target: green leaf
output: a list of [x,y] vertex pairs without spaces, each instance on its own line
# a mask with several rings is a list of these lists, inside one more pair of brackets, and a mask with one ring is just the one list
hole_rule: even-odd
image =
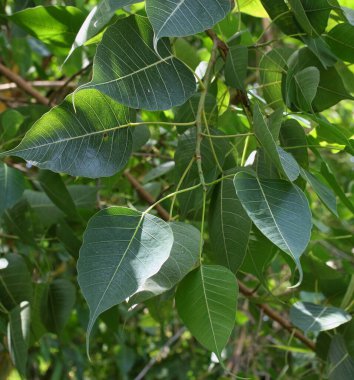
[[118,102],[133,108],[152,110],[164,110],[183,103],[196,91],[196,82],[193,74],[188,67],[172,55],[168,39],[161,40],[158,45],[159,55],[153,49],[153,31],[147,18],[139,16],[130,16],[111,25],[106,31],[101,42],[98,46],[94,61],[92,81],[79,87],[78,90],[86,88],[95,88],[109,96]]
[[307,143],[306,135],[304,129],[299,122],[294,119],[287,119],[282,125],[279,138],[281,143],[283,147],[288,148],[292,155],[301,167],[308,168],[309,164],[308,151],[306,147]]
[[89,336],[95,322],[99,315],[113,306],[123,302],[127,298],[133,295],[146,280],[156,274],[169,257],[173,242],[173,232],[167,223],[156,217],[123,207],[112,207],[98,212],[90,221],[86,229],[78,263],[78,282],[90,309],[90,318],[87,330]]
[[56,229],[56,235],[59,240],[64,246],[67,251],[76,259],[78,259],[79,253],[80,248],[82,243],[75,234],[71,227],[63,220],[61,220],[57,226]]
[[237,197],[232,178],[223,180],[215,189],[213,197],[210,204],[209,225],[209,233],[212,246],[212,255],[215,262],[228,268],[234,273],[237,271],[242,264],[247,251],[251,226],[251,221]]
[[244,89],[244,82],[246,78],[247,74],[248,60],[248,49],[246,46],[238,45],[231,45],[226,59],[225,66],[225,81],[228,86],[238,89]]
[[277,246],[292,257],[299,271],[300,276],[299,283],[302,281],[302,270],[300,262],[300,257],[306,248],[310,238],[312,225],[311,218],[311,213],[307,199],[303,192],[295,185],[283,180],[271,179],[273,180],[260,179],[246,172],[238,172],[234,179],[234,183],[237,195],[250,218],[260,231]]
[[193,267],[197,261],[199,254],[199,247],[200,233],[196,228],[191,225],[179,222],[174,222],[169,224],[172,230],[174,240],[170,255],[166,262],[162,266],[160,270],[153,276],[145,281],[145,283],[139,288],[137,292],[130,300],[131,304],[142,302],[152,297],[160,294],[170,289],[182,280]]
[[254,17],[267,18],[269,17],[267,13],[263,7],[261,1],[259,0],[238,0],[238,2],[239,8],[242,13],[245,13],[250,15]]
[[49,285],[46,290],[46,293],[43,297],[41,306],[43,323],[49,332],[60,333],[65,326],[75,304],[76,294],[76,290],[73,284],[69,281],[65,279],[54,279]]
[[[338,217],[337,207],[335,195],[333,191],[327,186],[318,178],[314,174],[302,169],[301,172],[302,177],[309,183],[320,199],[323,203],[334,215]],[[316,175],[319,176],[319,174]]]
[[35,283],[34,286],[33,296],[33,300],[31,303],[31,327],[30,346],[39,341],[39,340],[47,331],[42,321],[43,317],[42,306],[43,299],[46,295],[48,290],[48,283]]
[[168,173],[172,170],[174,169],[175,165],[174,161],[168,161],[164,163],[156,167],[155,167],[145,174],[143,182],[145,184],[151,181],[161,177]]
[[333,329],[351,320],[351,316],[343,310],[335,307],[322,306],[307,302],[297,302],[290,308],[290,319],[293,324],[305,332],[319,332]]
[[76,36],[70,52],[66,60],[67,60],[76,48],[82,46],[89,40],[96,35],[106,26],[113,16],[117,10],[129,5],[139,2],[139,0],[101,0],[98,5],[94,7],[86,18]]
[[334,53],[340,58],[345,61],[349,62],[354,63],[354,25],[347,23],[342,23],[335,26],[326,36],[326,40],[329,45]]
[[235,323],[236,308],[238,293],[237,281],[233,273],[224,267],[215,265],[203,265],[189,274],[179,285],[176,295],[176,304],[179,315],[194,337],[204,346],[215,353],[221,362],[221,353],[229,338]]
[[23,258],[19,254],[10,253],[0,258],[0,302],[7,310],[11,310],[21,303],[23,301],[31,301],[32,297],[32,286],[30,274]]
[[39,6],[32,8],[28,8],[22,11],[11,14],[8,18],[33,36],[50,46],[52,45],[62,47],[69,47],[73,42],[77,33],[85,19],[85,16],[80,9],[70,6]]
[[[332,67],[325,69],[317,57],[306,47],[294,52],[288,60],[288,74],[283,76],[282,85],[283,98],[284,98],[288,107],[294,110],[301,110],[307,112],[320,112],[334,105],[344,99],[353,99],[353,97],[349,94],[345,88],[342,80],[336,69]],[[302,107],[308,103],[303,101],[299,105],[296,79],[296,75],[303,70],[310,67],[316,67],[320,73],[320,79],[316,95],[312,102],[312,107]],[[313,94],[314,84],[309,94]]]
[[335,335],[331,341],[329,352],[329,360],[331,364],[329,375],[329,380],[352,380],[354,376],[354,359],[349,354],[343,336],[339,335]]
[[301,109],[307,109],[312,110],[312,102],[315,97],[317,92],[320,79],[320,74],[319,70],[315,67],[310,66],[302,70],[295,74],[294,79],[296,86],[297,101]]
[[54,108],[37,121],[18,146],[12,150],[1,155],[11,154],[22,158],[36,166],[56,172],[64,172],[74,176],[81,176],[95,178],[113,175],[125,166],[128,161],[132,147],[132,140],[131,133],[128,127],[135,118],[133,111],[118,104],[109,98],[95,90],[89,90],[78,93],[75,97],[76,112],[73,108],[71,96],[67,97],[62,104]]
[[30,305],[28,301],[24,301],[9,312],[9,321],[7,331],[7,337],[11,359],[21,376],[26,377],[27,354],[30,329]]
[[40,184],[44,191],[54,204],[68,216],[73,218],[77,218],[77,212],[75,204],[61,176],[60,175],[47,170],[42,170],[39,172],[38,179]]
[[262,56],[259,66],[260,72],[260,79],[262,86],[263,95],[269,106],[274,109],[285,106],[284,105],[281,86],[282,76],[285,71],[287,67],[287,61],[289,57],[290,57],[294,50],[286,47],[282,47],[280,48],[276,48],[271,50]]
[[[255,104],[254,109],[254,132],[257,138],[263,147],[265,151],[274,164],[290,181],[294,181],[299,176],[300,172],[299,166],[293,157],[288,153],[278,146],[277,146],[273,136],[267,123],[262,114],[258,104]],[[279,120],[279,127],[281,124],[281,120]]]
[[225,17],[231,11],[231,4],[230,0],[171,0],[167,1],[163,0],[146,0],[146,11],[154,30],[155,38],[155,45],[160,38],[165,37],[179,37],[196,34],[210,28]]
[[0,163],[0,217],[6,209],[10,208],[19,201],[24,191],[25,187],[25,183],[23,174],[19,171],[15,169],[8,167],[5,163]]

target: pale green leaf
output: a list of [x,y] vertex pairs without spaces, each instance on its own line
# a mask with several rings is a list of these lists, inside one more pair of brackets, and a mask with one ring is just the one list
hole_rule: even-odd
[[5,163],[0,163],[0,217],[6,209],[11,208],[21,197],[24,191],[25,187],[25,183],[23,174],[19,171],[15,169],[8,167]]
[[235,323],[236,309],[238,291],[237,280],[233,273],[224,267],[216,265],[203,265],[189,274],[179,285],[176,295],[176,304],[179,315],[194,337],[204,346],[215,353],[221,361],[221,353],[229,338]]
[[305,250],[310,239],[312,225],[311,218],[311,213],[307,199],[303,192],[295,185],[287,181],[274,179],[270,180],[264,179],[260,179],[249,173],[245,172],[238,172],[234,179],[234,183],[237,195],[246,211],[253,222],[262,233],[277,246],[292,257],[299,271],[300,277],[299,284],[302,279],[302,270],[300,262],[300,257]]
[[37,121],[17,147],[10,151],[2,154],[3,156],[9,154],[18,156],[41,168],[57,172],[64,172],[74,176],[95,177],[111,176],[124,167],[128,161],[132,147],[131,131],[128,127],[135,118],[134,111],[118,104],[96,90],[89,90],[78,93],[75,97],[76,112],[73,107],[71,96],[67,97],[62,104],[54,108]]
[[170,289],[182,280],[193,267],[195,264],[199,256],[199,247],[200,233],[196,228],[191,225],[179,222],[174,222],[169,224],[172,230],[174,240],[170,255],[159,271],[145,282],[138,290],[136,294],[131,298],[130,302],[131,304],[142,302],[152,297],[160,294]]
[[212,248],[212,256],[217,264],[223,265],[228,268],[234,273],[237,271],[242,264],[247,251],[251,226],[251,221],[237,197],[232,178],[223,180],[215,189],[213,198],[210,205],[209,226],[209,231]]
[[147,18],[139,16],[130,16],[117,22],[109,27],[104,34],[101,42],[98,46],[94,61],[92,81],[81,86],[78,90],[86,88],[96,88],[118,102],[133,108],[152,110],[164,110],[183,103],[196,91],[196,82],[193,74],[188,67],[172,55],[168,39],[161,40],[158,45],[158,55],[153,48],[153,31]]
[[231,0],[226,0],[146,0],[146,11],[154,30],[156,41],[163,37],[174,37],[192,35],[203,31],[212,27],[229,13],[231,9]]
[[103,210],[94,215],[91,219],[86,229],[78,263],[78,282],[90,309],[90,318],[88,326],[88,337],[99,315],[113,306],[121,303],[136,292],[145,282],[149,278],[156,274],[169,257],[173,242],[173,232],[167,223],[156,217],[123,207],[112,207]]
[[290,308],[290,319],[293,324],[305,332],[316,332],[330,330],[335,328],[351,320],[351,316],[343,310],[335,307],[322,306],[307,302],[297,302]]

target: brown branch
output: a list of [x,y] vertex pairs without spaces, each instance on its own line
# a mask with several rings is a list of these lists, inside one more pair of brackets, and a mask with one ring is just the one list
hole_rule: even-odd
[[[315,343],[309,339],[305,336],[298,330],[286,319],[266,304],[256,303],[257,306],[268,316],[273,320],[277,322],[281,327],[294,334],[294,336],[312,350],[315,351]],[[127,171],[123,173],[141,197],[143,199],[150,205],[154,203],[154,199],[141,185],[138,180],[134,177]],[[255,292],[250,289],[240,281],[238,281],[240,292],[245,296],[251,300],[257,298]],[[168,213],[161,205],[157,205],[156,209],[158,213],[164,220],[168,221],[170,218]]]
[[[39,80],[35,81],[27,82],[28,85],[32,87],[51,87],[55,88],[56,87],[61,87],[67,82],[65,81],[56,81]],[[0,84],[0,91],[5,91],[19,88],[19,86],[15,83],[13,82],[9,82],[11,83]],[[74,83],[70,83],[66,86],[74,87]]]
[[[124,175],[132,185],[142,199],[144,199],[148,204],[152,205],[156,202],[155,201],[151,194],[144,189],[139,182],[134,176],[133,177],[127,169],[124,173]],[[166,221],[169,221],[170,217],[169,213],[159,204],[158,203],[155,207],[155,208],[160,217]]]
[[25,80],[2,64],[0,62],[0,73],[11,81],[15,83],[18,87],[34,98],[40,103],[44,105],[49,105],[49,99],[48,99],[36,90],[26,81]]

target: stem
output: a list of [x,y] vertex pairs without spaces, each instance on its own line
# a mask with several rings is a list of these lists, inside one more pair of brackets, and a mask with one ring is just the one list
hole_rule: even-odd
[[249,134],[246,138],[244,147],[241,160],[241,166],[245,166],[244,165],[246,161],[246,157],[249,144],[250,136]]
[[195,157],[199,176],[201,185],[203,186],[203,190],[206,191],[205,181],[204,176],[202,165],[201,148],[201,144],[203,137],[203,114],[205,106],[205,102],[208,88],[211,78],[212,69],[215,63],[216,59],[217,50],[218,46],[214,40],[214,44],[211,52],[211,56],[208,64],[204,79],[204,88],[201,89],[201,94],[196,117],[196,140]]
[[[204,109],[203,112],[203,118],[206,129],[209,142],[212,152],[214,159],[217,165],[220,172],[221,172],[222,174],[223,170],[222,166],[221,166],[215,151],[213,142],[210,136],[210,132],[207,119],[206,120],[206,115]],[[203,132],[201,135],[204,136]]]
[[204,232],[205,217],[206,205],[206,196],[207,192],[205,191],[203,191],[203,199],[202,214],[201,225],[199,249],[199,258],[200,266],[202,261],[203,244],[204,238],[203,240]]
[[253,133],[245,133],[241,134],[223,135],[213,135],[202,133],[202,136],[206,136],[205,137],[218,139],[219,138],[234,138],[238,137],[251,136],[255,134]]

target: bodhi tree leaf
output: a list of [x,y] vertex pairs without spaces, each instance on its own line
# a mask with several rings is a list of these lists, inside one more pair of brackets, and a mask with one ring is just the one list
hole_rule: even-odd
[[317,178],[317,176],[305,170],[301,169],[301,174],[304,179],[309,183],[320,199],[323,203],[334,215],[338,217],[337,207],[335,195],[333,191],[330,188]]
[[0,154],[0,157],[10,154],[20,157],[41,168],[57,172],[64,172],[74,176],[80,176],[96,178],[113,175],[125,166],[131,153],[132,145],[132,137],[129,127],[135,118],[135,112],[117,103],[95,90],[89,90],[78,93],[75,97],[76,113],[73,107],[71,95],[67,97],[61,105],[55,107],[36,122],[18,146],[10,151]]
[[23,174],[19,171],[15,169],[8,167],[5,163],[0,163],[0,217],[6,209],[11,208],[21,197],[24,191],[25,187],[25,183]]
[[20,255],[11,253],[0,258],[0,302],[7,310],[11,310],[23,301],[31,301],[32,297],[32,287],[30,274],[24,260]]
[[244,210],[236,194],[232,179],[230,178],[223,181],[215,188],[213,197],[210,205],[209,226],[209,233],[213,251],[212,255],[216,263],[229,268],[234,274],[242,264],[247,251],[248,244],[251,227],[251,221],[247,214]]
[[7,329],[7,337],[9,346],[9,350],[11,358],[14,364],[21,375],[21,376],[26,377],[27,352],[28,348],[28,343],[30,331],[30,305],[28,301],[24,301],[9,312],[9,321]]
[[28,8],[22,11],[15,13],[8,17],[11,21],[15,23],[35,37],[47,44],[62,47],[70,46],[73,42],[76,34],[84,21],[85,16],[80,9],[70,6],[36,6],[38,7]]
[[[210,28],[225,17],[231,11],[231,0],[226,0],[146,0],[146,11],[154,30],[155,35],[154,40],[155,47],[158,40],[164,37],[178,37],[196,34]],[[156,50],[160,51],[158,46]]]
[[345,341],[342,335],[336,335],[332,338],[331,342],[328,355],[331,365],[329,375],[329,380],[351,380],[354,375],[354,359],[350,355],[346,346]]
[[85,44],[89,40],[101,31],[111,19],[117,10],[129,5],[139,2],[139,0],[102,0],[98,5],[94,7],[86,18],[76,36],[70,52],[66,60],[67,60],[75,49]]
[[349,62],[354,63],[354,25],[347,23],[342,23],[337,25],[327,34],[326,39],[327,42],[331,48],[332,51],[340,58],[345,61]]
[[89,222],[85,232],[78,262],[78,282],[90,309],[90,318],[87,330],[89,336],[95,322],[100,314],[130,297],[150,278],[157,273],[169,257],[173,242],[173,232],[167,223],[156,217],[123,207],[111,207],[98,212]]
[[226,59],[225,68],[225,82],[230,86],[237,89],[244,89],[244,82],[246,78],[247,74],[248,58],[248,49],[246,46],[238,45],[231,45]]
[[297,302],[290,308],[290,316],[291,322],[305,332],[318,332],[333,329],[351,320],[351,316],[343,310],[335,307],[326,307],[307,302]]
[[260,179],[247,172],[240,172],[235,175],[234,182],[237,195],[247,213],[253,222],[262,233],[277,246],[292,257],[299,271],[300,276],[299,283],[301,283],[303,274],[300,262],[300,257],[306,248],[310,238],[312,225],[311,218],[311,213],[307,199],[304,193],[295,185],[283,180],[271,179]]
[[78,91],[85,88],[95,88],[109,96],[120,103],[133,108],[151,110],[164,110],[183,103],[196,91],[196,82],[193,74],[188,67],[172,55],[168,39],[161,40],[158,45],[159,55],[153,49],[153,31],[147,18],[139,16],[130,16],[111,25],[105,32],[101,42],[98,46],[94,61],[92,81],[79,87]]
[[312,102],[316,95],[320,79],[320,74],[319,70],[315,67],[310,66],[298,72],[294,77],[295,84],[296,88],[295,89],[297,97],[297,101],[301,109],[305,109],[312,110]]
[[136,294],[129,300],[131,304],[142,302],[152,297],[160,294],[170,289],[182,280],[185,275],[193,268],[199,256],[199,247],[200,233],[196,228],[191,225],[179,222],[174,222],[169,224],[173,233],[174,240],[170,255],[157,274],[148,279],[138,290]]
[[54,279],[46,289],[45,294],[42,299],[41,309],[42,313],[42,320],[48,331],[59,334],[64,327],[72,311],[76,297],[76,290],[73,284],[69,281],[65,279]]
[[176,295],[176,303],[178,314],[189,329],[194,337],[204,346],[215,353],[221,362],[221,353],[228,340],[234,326],[238,293],[237,281],[235,275],[225,267],[214,265],[203,265],[190,273],[179,285]]
[[[292,156],[277,145],[267,123],[262,114],[258,104],[255,104],[254,109],[254,132],[257,138],[263,147],[265,151],[276,167],[289,178],[290,181],[294,181],[299,176],[300,172],[299,166],[295,160]],[[279,128],[281,124],[281,120],[279,118]]]

